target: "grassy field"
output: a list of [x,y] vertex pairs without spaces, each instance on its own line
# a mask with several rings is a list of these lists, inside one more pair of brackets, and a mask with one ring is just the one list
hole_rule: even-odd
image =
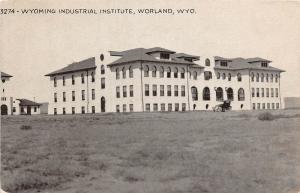
[[300,110],[291,110],[287,111],[276,111],[263,115],[259,112],[231,112],[221,113],[205,112],[106,114],[66,116],[10,116],[2,118],[2,185],[5,190],[11,193],[33,193],[37,192],[52,193],[297,193],[300,189]]

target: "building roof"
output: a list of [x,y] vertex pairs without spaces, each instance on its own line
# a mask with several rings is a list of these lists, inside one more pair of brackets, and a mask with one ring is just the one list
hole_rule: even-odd
[[191,58],[197,60],[201,59],[200,58],[200,56],[191,55],[183,53],[176,53],[172,55],[173,57],[180,58]]
[[12,76],[8,74],[1,71],[1,77],[12,77]]
[[249,58],[245,60],[249,63],[258,62],[272,62],[270,61],[269,60],[258,57],[254,57],[256,58]]
[[[215,69],[233,70],[253,69],[254,70],[263,70],[274,71],[283,72],[285,71],[268,65],[268,67],[259,67],[253,64],[251,64],[255,61],[261,61],[272,62],[270,61],[265,59],[259,58],[252,58],[246,59],[242,58],[238,57],[240,58],[232,58],[228,59],[224,58],[226,62],[227,61],[231,61],[228,63],[228,67],[216,66]],[[218,57],[218,59],[222,58],[223,57]],[[215,59],[216,61],[216,58]],[[260,60],[257,60],[258,59]]]
[[18,105],[23,106],[39,106],[42,104],[38,103],[37,103],[33,101],[31,101],[27,99],[16,99],[20,101],[20,104]]
[[68,73],[73,72],[85,70],[92,69],[96,68],[95,61],[95,57],[93,57],[77,62],[75,62],[61,69],[57,70],[45,75],[46,76],[53,76],[55,75]]
[[[156,47],[154,48],[147,49],[143,48],[137,48],[129,50],[119,52],[113,51],[110,52],[111,56],[120,56],[122,57],[113,62],[107,65],[110,66],[123,63],[134,62],[139,61],[158,62],[162,63],[179,64],[189,64],[194,65],[195,63],[188,61],[184,60],[184,58],[182,58],[183,54],[182,52],[179,59],[176,54],[170,54],[171,60],[160,60],[155,58],[155,57],[149,54],[155,51],[164,52],[175,53],[175,52],[162,48]],[[191,56],[195,58],[198,56],[194,56],[185,54],[187,56]]]

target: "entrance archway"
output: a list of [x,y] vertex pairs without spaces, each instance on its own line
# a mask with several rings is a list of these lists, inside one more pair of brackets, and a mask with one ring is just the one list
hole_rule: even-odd
[[105,112],[105,98],[103,97],[101,97],[101,112]]
[[1,105],[1,115],[8,115],[8,109],[7,105],[3,105],[5,104]]

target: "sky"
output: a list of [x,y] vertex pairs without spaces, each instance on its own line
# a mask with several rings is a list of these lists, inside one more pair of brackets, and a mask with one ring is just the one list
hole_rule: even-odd
[[56,1],[13,1],[7,0],[0,2],[0,8],[14,8],[18,10],[28,8],[50,9],[77,8],[99,9],[120,8],[130,8],[134,9],[145,8],[195,9],[196,14],[154,15],[61,15],[57,14],[53,15],[40,14],[26,15],[18,14],[0,15],[0,70],[13,75],[11,84],[15,98],[34,99],[38,102],[44,102],[48,100],[50,93],[50,84],[49,77],[43,76],[48,73],[61,68],[75,61],[79,61],[92,56],[98,56],[102,50],[108,51],[112,50],[119,51],[140,47],[149,48],[158,46],[177,51],[202,56],[202,55],[230,57],[243,57],[248,58],[257,56],[271,60],[271,65],[286,71],[282,74],[281,85],[282,97],[300,96],[300,42],[300,1],[240,0],[222,0],[218,1],[196,0],[185,1],[181,0],[126,0],[70,1],[66,0]]

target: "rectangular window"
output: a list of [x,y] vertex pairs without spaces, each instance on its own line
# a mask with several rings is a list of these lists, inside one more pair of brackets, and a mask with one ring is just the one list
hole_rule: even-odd
[[274,97],[274,90],[275,89],[271,88],[271,97]]
[[275,96],[278,97],[279,97],[279,92],[277,87],[275,90]]
[[146,105],[146,111],[149,112],[150,112],[150,104],[148,102]]
[[209,71],[205,71],[204,74],[204,79],[207,80],[211,79],[212,77],[212,73]]
[[169,69],[167,69],[167,78],[171,78],[171,70]]
[[260,96],[259,92],[259,88],[256,88],[256,97],[259,97]]
[[153,105],[153,111],[158,111],[158,105],[159,104],[155,103]]
[[279,103],[276,103],[276,109],[279,109]]
[[264,88],[261,88],[261,97],[264,97]]
[[54,82],[54,87],[57,87],[57,80],[55,76],[53,80]]
[[133,112],[134,111],[133,106],[133,104],[129,104],[130,113],[131,112]]
[[275,109],[275,105],[276,104],[272,103],[272,109]]
[[220,64],[220,66],[225,67],[227,67],[228,64],[227,61],[221,61]]
[[161,111],[165,111],[165,104],[163,102],[161,105]]
[[126,108],[126,104],[123,104],[123,112],[126,112],[128,110]]
[[83,90],[81,91],[82,99],[83,100],[85,100],[85,90]]
[[120,105],[116,105],[116,112],[120,112]]
[[[57,108],[54,108],[54,115],[57,115]],[[23,106],[21,109],[21,112],[24,112]]]
[[160,59],[169,59],[170,58],[170,54],[166,53],[160,53]]
[[179,103],[175,103],[175,111],[179,111]]
[[171,96],[171,85],[167,85],[167,96]]
[[131,66],[129,69],[129,78],[133,78],[133,70]]
[[75,101],[75,91],[72,91],[72,101]]
[[37,112],[37,107],[34,107],[34,112]]
[[95,76],[93,71],[91,74],[91,82],[95,82]]
[[186,111],[186,103],[182,103],[182,111]]
[[251,90],[252,91],[251,94],[252,92],[252,97],[255,97],[255,89],[253,87]]
[[266,97],[269,97],[269,88],[266,88]]
[[152,85],[152,88],[153,96],[157,96],[157,85]]
[[185,86],[183,84],[181,87],[181,96],[184,97],[185,97]]
[[116,98],[120,98],[120,87],[118,85],[116,88]]
[[127,86],[123,86],[123,97],[126,98],[127,96]]
[[65,115],[66,114],[66,110],[64,106],[63,109],[63,113],[61,114]]
[[178,94],[178,85],[175,85],[174,88],[174,96],[176,96],[177,98]]
[[95,100],[95,89],[92,89],[92,100]]
[[84,74],[81,74],[81,81],[83,85],[85,83]]
[[72,85],[75,85],[75,78],[73,74],[72,77]]
[[101,89],[105,89],[105,78],[101,78]]
[[164,96],[164,85],[160,85],[160,96]]
[[262,103],[262,109],[265,109],[265,103]]
[[172,104],[170,103],[168,103],[168,111],[172,111]]
[[176,71],[174,71],[174,78],[178,78],[178,70]]
[[[183,71],[179,74],[181,74],[181,79],[184,79],[185,77],[185,72]],[[183,68],[183,70],[184,70],[184,69]]]
[[13,112],[16,112],[16,107],[13,107]]
[[149,84],[145,84],[145,96],[149,96]]
[[63,86],[65,86],[65,76],[62,77],[63,82]]
[[63,92],[63,102],[66,102],[66,94],[67,93]]
[[267,109],[270,109],[270,103],[267,103]]
[[81,108],[81,114],[85,114],[85,107],[83,105]]
[[252,103],[252,109],[255,110],[256,108],[255,107],[255,103]]
[[72,114],[75,114],[75,107],[72,107]]
[[54,101],[56,104],[57,100],[57,93],[54,93]]
[[260,103],[257,103],[257,109],[260,110]]
[[134,96],[133,85],[130,85],[130,97],[133,97]]

